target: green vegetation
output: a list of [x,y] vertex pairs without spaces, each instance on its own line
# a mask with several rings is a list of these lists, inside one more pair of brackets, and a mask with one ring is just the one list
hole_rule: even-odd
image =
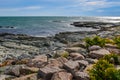
[[86,46],[87,47],[94,45],[98,45],[102,47],[105,46],[105,39],[98,36],[96,36],[92,38],[85,38]]
[[70,54],[66,51],[62,51],[62,52],[55,53],[53,56],[53,58],[63,57],[67,58],[69,55]]
[[120,56],[119,56],[115,54],[109,54],[111,55],[106,55],[102,58],[95,64],[93,65],[92,69],[89,70],[89,73],[91,80],[120,80],[120,70],[118,70],[113,66],[115,65],[119,65],[120,64],[119,59]]
[[114,37],[113,39],[107,38],[103,38],[99,36],[96,36],[92,38],[87,38],[89,37],[85,38],[86,45],[87,49],[89,46],[98,45],[102,47],[104,47],[106,43],[110,44],[114,44],[112,45],[116,44],[118,47],[119,49],[120,47],[120,36]]
[[118,36],[113,39],[116,45],[120,48],[120,36]]
[[112,63],[116,65],[119,65],[120,63],[119,58],[120,60],[120,56],[116,54],[109,54],[111,55],[106,55],[101,59],[106,60],[110,63]]

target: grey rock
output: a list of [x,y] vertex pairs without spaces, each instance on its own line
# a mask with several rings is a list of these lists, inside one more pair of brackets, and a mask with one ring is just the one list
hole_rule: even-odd
[[77,71],[79,70],[79,66],[78,62],[74,61],[69,61],[63,64],[65,65],[63,66],[65,69],[73,74]]
[[72,80],[73,77],[71,73],[65,72],[58,72],[54,74],[51,80]]
[[76,71],[75,76],[76,79],[74,80],[90,80],[90,78],[88,74],[84,72],[77,72]]
[[94,46],[91,46],[88,48],[90,52],[91,51],[97,50],[101,49],[101,47],[97,45],[92,45]]
[[97,59],[101,58],[105,55],[111,54],[110,53],[108,50],[104,49],[98,49],[100,50],[90,51],[91,52],[87,55],[92,58],[97,58]]
[[41,68],[38,72],[38,77],[41,77],[46,80],[50,80],[54,73],[61,71],[62,71],[64,70],[57,67],[49,66],[50,67],[47,66],[43,68]]

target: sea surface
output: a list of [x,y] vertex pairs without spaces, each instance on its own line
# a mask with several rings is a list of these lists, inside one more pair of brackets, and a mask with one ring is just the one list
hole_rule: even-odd
[[[81,27],[82,28],[75,27],[72,25],[71,24],[76,21],[87,21],[102,22],[114,22],[112,23],[120,22],[120,17],[72,17],[68,16],[64,17],[64,16],[59,17],[55,16],[51,17],[53,16],[43,16],[29,17],[25,17],[21,16],[23,17],[0,17],[0,26],[2,26],[2,28],[0,28],[0,33],[6,32],[8,33],[21,34],[25,34],[35,36],[52,36],[60,32],[66,32],[81,31],[92,31],[96,30],[96,29]],[[6,28],[6,26],[9,26],[14,28]]]

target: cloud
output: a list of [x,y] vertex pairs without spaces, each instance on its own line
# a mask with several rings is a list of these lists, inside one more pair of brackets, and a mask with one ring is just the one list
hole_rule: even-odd
[[76,8],[83,11],[91,11],[101,9],[113,7],[118,6],[120,6],[120,2],[118,1],[102,0],[72,0],[73,2],[73,4],[71,5],[65,6],[65,8],[70,8],[68,7],[72,8]]
[[37,10],[42,8],[44,7],[38,6],[26,6],[28,7],[24,7],[12,8],[0,8],[0,11],[16,11],[29,10]]

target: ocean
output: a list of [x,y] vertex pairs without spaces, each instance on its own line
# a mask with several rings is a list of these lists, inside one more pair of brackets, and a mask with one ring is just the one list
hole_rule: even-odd
[[[25,17],[21,16],[23,17],[0,17],[0,26],[3,26],[0,29],[0,33],[8,33],[21,34],[25,34],[33,36],[52,36],[60,32],[66,32],[81,31],[94,31],[97,29],[88,28],[84,27],[78,28],[80,27],[75,27],[72,25],[70,25],[74,22],[79,21],[86,21],[107,22],[111,22],[115,23],[116,22],[120,22],[120,17],[72,17],[68,16],[64,17],[64,16],[59,17],[55,16],[43,16],[29,17]],[[6,28],[6,26],[9,26],[14,28]]]

